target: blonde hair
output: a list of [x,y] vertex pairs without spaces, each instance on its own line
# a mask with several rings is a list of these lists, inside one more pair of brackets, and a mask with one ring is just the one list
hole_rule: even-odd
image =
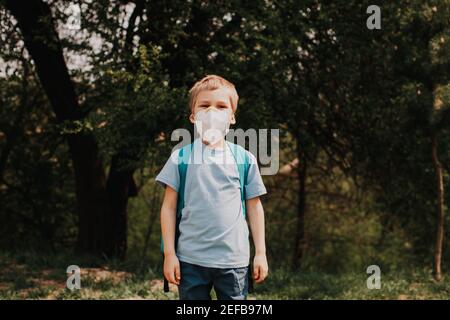
[[204,90],[215,90],[223,87],[229,89],[231,93],[230,98],[231,105],[234,113],[236,111],[239,97],[235,88],[233,84],[222,77],[215,75],[206,75],[205,77],[195,83],[193,87],[189,91],[189,105],[191,112],[193,111],[197,97],[200,92]]

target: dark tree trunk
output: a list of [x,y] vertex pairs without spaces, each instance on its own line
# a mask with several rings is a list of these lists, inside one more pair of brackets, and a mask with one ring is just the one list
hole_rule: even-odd
[[109,198],[109,202],[111,205],[111,225],[109,237],[114,245],[112,249],[115,255],[121,258],[124,258],[127,250],[127,210],[128,198],[137,195],[137,188],[133,179],[133,169],[127,168],[122,168],[122,163],[130,158],[124,154],[117,154],[112,158],[111,167],[108,178],[107,185],[107,189]]
[[297,155],[299,163],[297,167],[298,191],[297,217],[296,232],[294,240],[294,247],[292,261],[292,270],[298,270],[303,256],[304,251],[305,239],[305,222],[306,200],[306,186],[305,186],[307,170],[307,164],[306,159],[302,145],[298,141],[297,146]]
[[[132,172],[119,173],[114,162],[107,183],[103,164],[100,157],[97,143],[93,135],[81,133],[68,135],[68,143],[76,180],[77,209],[79,220],[77,251],[109,256],[116,255],[124,257],[126,246],[126,205],[128,200],[129,186],[133,186]],[[30,0],[26,1],[6,0],[6,5],[17,21],[23,36],[26,47],[35,64],[37,73],[59,122],[78,120],[82,118],[77,97],[64,60],[62,49],[54,24],[49,6],[41,0]]]
[[437,213],[438,217],[437,222],[437,228],[435,249],[434,258],[434,276],[437,281],[440,281],[442,278],[442,273],[441,268],[444,237],[444,193],[443,172],[443,168],[438,156],[437,137],[434,133],[431,139],[432,159],[435,171],[436,177],[436,181],[437,201],[438,199],[437,208]]

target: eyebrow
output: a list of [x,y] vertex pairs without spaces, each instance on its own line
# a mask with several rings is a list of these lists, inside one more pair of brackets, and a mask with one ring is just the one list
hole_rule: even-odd
[[[211,102],[212,101],[207,100],[203,100],[197,103],[200,104],[207,104]],[[228,103],[223,101],[217,101],[218,104],[228,105]]]

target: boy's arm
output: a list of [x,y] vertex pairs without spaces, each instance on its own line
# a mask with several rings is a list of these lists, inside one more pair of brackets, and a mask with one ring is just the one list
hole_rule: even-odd
[[255,248],[255,255],[253,265],[253,275],[256,282],[257,283],[264,281],[268,274],[268,265],[266,256],[265,237],[265,232],[264,211],[259,197],[255,197],[246,201],[247,214],[249,219],[250,228],[251,230]]
[[172,188],[166,185],[164,198],[161,210],[161,227],[164,246],[164,274],[168,282],[178,285],[181,278],[179,262],[175,252],[175,232],[176,220],[177,192]]

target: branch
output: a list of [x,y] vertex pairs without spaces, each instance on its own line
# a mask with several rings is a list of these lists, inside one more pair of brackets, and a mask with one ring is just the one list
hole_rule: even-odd
[[133,2],[136,4],[130,17],[128,22],[128,26],[126,32],[124,45],[124,49],[126,53],[131,51],[132,47],[132,42],[134,34],[134,28],[136,23],[136,19],[142,15],[144,8],[144,1],[142,0],[137,0]]

